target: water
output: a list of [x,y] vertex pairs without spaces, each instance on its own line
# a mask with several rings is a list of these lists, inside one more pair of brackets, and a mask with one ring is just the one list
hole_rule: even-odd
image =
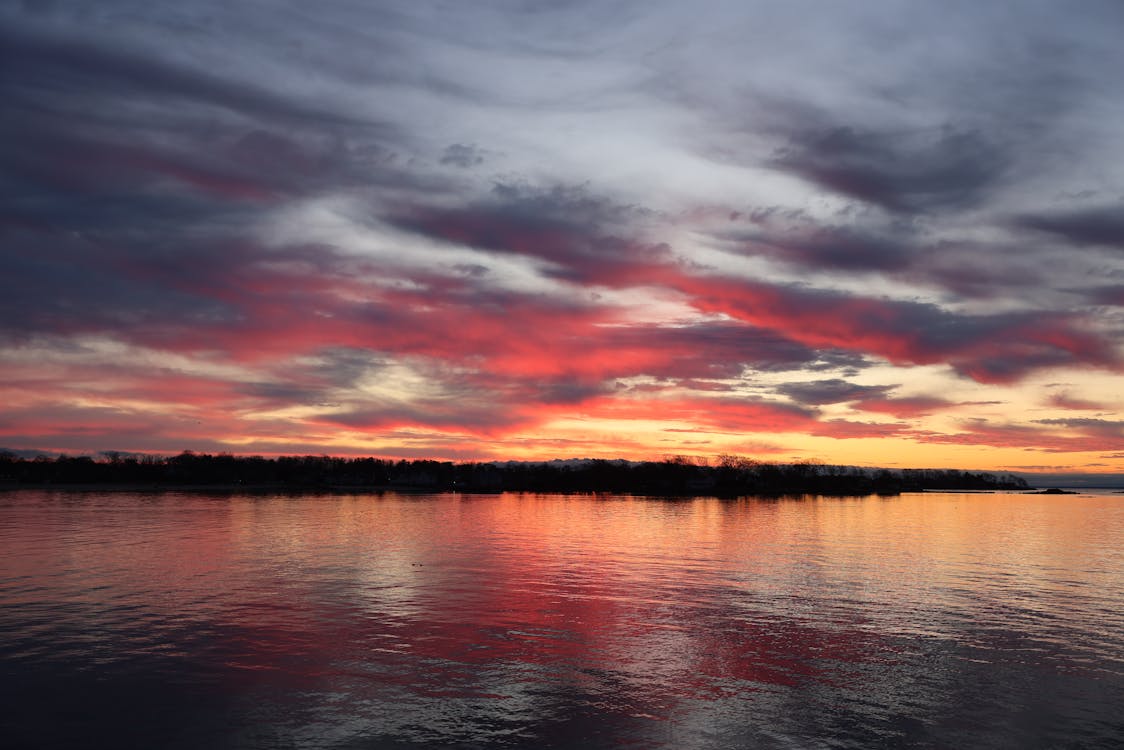
[[19,491],[0,494],[0,733],[5,747],[279,748],[600,748],[1121,747],[1124,734],[1124,495],[1042,496],[987,494],[784,500],[666,500],[622,497],[322,495],[264,496]]

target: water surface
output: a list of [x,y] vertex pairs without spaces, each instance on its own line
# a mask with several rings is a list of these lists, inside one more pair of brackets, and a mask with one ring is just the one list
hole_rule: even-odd
[[0,729],[8,747],[466,748],[623,747],[651,748],[1120,747],[1124,737],[1124,495],[917,494],[892,498],[716,499],[665,500],[608,496],[331,495],[263,496],[18,491],[0,494]]

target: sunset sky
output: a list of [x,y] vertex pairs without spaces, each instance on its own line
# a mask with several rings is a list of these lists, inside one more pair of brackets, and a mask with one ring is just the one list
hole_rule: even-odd
[[211,2],[24,0],[0,9],[0,160],[0,448],[21,451],[372,455],[456,460],[740,454],[767,460],[1032,471],[1124,472],[1124,3],[980,2]]

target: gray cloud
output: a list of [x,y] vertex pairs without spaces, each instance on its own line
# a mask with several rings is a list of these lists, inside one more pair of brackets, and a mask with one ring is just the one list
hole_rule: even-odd
[[1124,205],[1114,205],[1060,212],[1056,211],[1039,214],[1029,214],[1019,217],[1018,223],[1022,226],[1041,231],[1068,242],[1080,245],[1098,245],[1117,248],[1124,248]]
[[778,387],[777,391],[801,403],[809,405],[822,405],[853,401],[870,398],[885,397],[889,391],[893,390],[893,386],[867,386],[855,384],[841,379],[829,379],[819,381],[787,383]]
[[845,272],[898,272],[911,267],[922,250],[917,228],[906,222],[877,223],[869,221],[835,225],[815,218],[803,211],[784,210],[772,207],[750,211],[744,217],[739,211],[731,221],[733,228],[716,230],[714,236],[721,246],[741,254],[763,256],[797,266]]
[[446,147],[440,160],[441,164],[450,165],[464,168],[468,168],[482,164],[485,158],[482,151],[476,145],[455,143]]
[[1108,420],[1097,418],[1057,418],[1053,419],[1047,419],[1033,420],[1037,423],[1076,429],[1086,434],[1097,435],[1114,438],[1124,437],[1124,420]]
[[40,104],[53,113],[87,106],[97,114],[105,114],[106,99],[120,105],[131,100],[189,102],[196,106],[210,106],[262,120],[282,120],[321,126],[358,125],[374,128],[377,124],[357,120],[251,83],[239,81],[229,71],[224,75],[163,60],[147,51],[133,50],[121,44],[98,43],[76,33],[65,35],[40,32],[33,27],[26,26],[17,33],[10,29],[0,31],[0,67],[4,69],[3,88],[9,104]]
[[1007,160],[1000,147],[979,132],[945,127],[935,130],[901,134],[890,131],[861,130],[854,127],[840,126],[795,137],[770,162],[775,167],[795,174],[828,190],[896,212],[914,212],[967,206],[979,200],[1003,175]]
[[545,272],[554,277],[581,283],[590,283],[628,273],[635,267],[668,259],[670,249],[665,245],[638,239],[635,225],[647,216],[645,209],[600,196],[586,186],[555,185],[540,187],[517,183],[497,182],[487,197],[456,208],[446,208],[422,203],[385,217],[389,223],[401,229],[449,242],[495,252],[536,258],[549,264]]

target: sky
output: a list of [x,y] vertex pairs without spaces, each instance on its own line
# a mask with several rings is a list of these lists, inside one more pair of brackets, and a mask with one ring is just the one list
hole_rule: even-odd
[[692,2],[295,2],[29,1],[0,4],[0,446],[17,451],[368,455],[453,460],[747,456],[763,460],[1052,472],[1124,471],[1124,6],[1117,2]]

